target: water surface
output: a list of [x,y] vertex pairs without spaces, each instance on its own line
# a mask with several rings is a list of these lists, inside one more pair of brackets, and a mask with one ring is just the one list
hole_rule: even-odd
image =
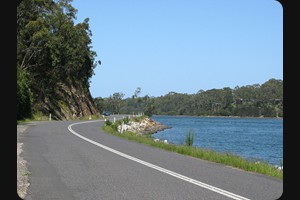
[[193,131],[195,136],[193,146],[210,149],[220,152],[226,152],[235,154],[252,161],[257,160],[268,162],[269,164],[280,165],[283,158],[283,120],[275,118],[241,118],[219,117],[202,117],[180,116],[152,116],[151,118],[165,125],[173,127],[172,128],[153,134],[153,138],[157,138],[161,140],[168,140],[169,143],[178,144],[185,144],[185,140],[188,130]]

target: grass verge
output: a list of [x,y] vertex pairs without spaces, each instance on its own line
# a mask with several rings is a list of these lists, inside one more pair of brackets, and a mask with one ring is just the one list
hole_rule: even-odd
[[154,141],[150,134],[141,135],[131,132],[126,131],[121,134],[116,130],[116,125],[121,123],[118,121],[111,125],[102,127],[103,130],[108,133],[125,139],[145,144],[151,146],[174,152],[188,156],[218,163],[248,171],[254,172],[281,179],[283,179],[283,170],[279,170],[274,166],[264,162],[249,161],[239,156],[229,153],[220,153],[212,150],[199,148],[198,147],[183,145],[167,144],[162,142],[158,142]]

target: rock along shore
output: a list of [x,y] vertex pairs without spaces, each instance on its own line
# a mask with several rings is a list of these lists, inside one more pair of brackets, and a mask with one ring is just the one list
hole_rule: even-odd
[[138,122],[134,121],[130,121],[126,124],[122,124],[118,126],[118,131],[122,133],[124,131],[128,131],[140,134],[151,134],[155,133],[159,131],[162,131],[171,127],[164,125],[148,117],[147,117],[142,120],[143,121]]

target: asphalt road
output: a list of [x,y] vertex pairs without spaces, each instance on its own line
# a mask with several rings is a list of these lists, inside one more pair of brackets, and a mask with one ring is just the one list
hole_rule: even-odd
[[122,139],[103,132],[101,128],[103,121],[99,120],[93,121],[59,121],[39,122],[27,129],[20,141],[24,143],[22,157],[28,162],[29,178],[30,185],[25,200],[112,200],[128,199],[133,200],[151,199],[156,200],[192,199],[203,200],[220,200],[239,199],[274,200],[279,198],[283,191],[283,184],[282,180],[254,173],[232,168],[227,166],[185,156]]

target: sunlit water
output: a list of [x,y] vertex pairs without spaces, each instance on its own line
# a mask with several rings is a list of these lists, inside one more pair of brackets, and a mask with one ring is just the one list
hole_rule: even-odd
[[257,118],[244,118],[210,117],[197,117],[175,116],[152,116],[151,118],[165,125],[173,127],[172,128],[153,134],[153,138],[157,138],[161,140],[166,140],[170,143],[177,144],[185,144],[185,140],[189,129],[194,133],[194,141],[193,145],[202,148],[211,149],[220,152],[226,152],[238,155],[248,160],[254,161],[258,160],[268,162],[268,163],[280,166],[283,159],[283,119]]

